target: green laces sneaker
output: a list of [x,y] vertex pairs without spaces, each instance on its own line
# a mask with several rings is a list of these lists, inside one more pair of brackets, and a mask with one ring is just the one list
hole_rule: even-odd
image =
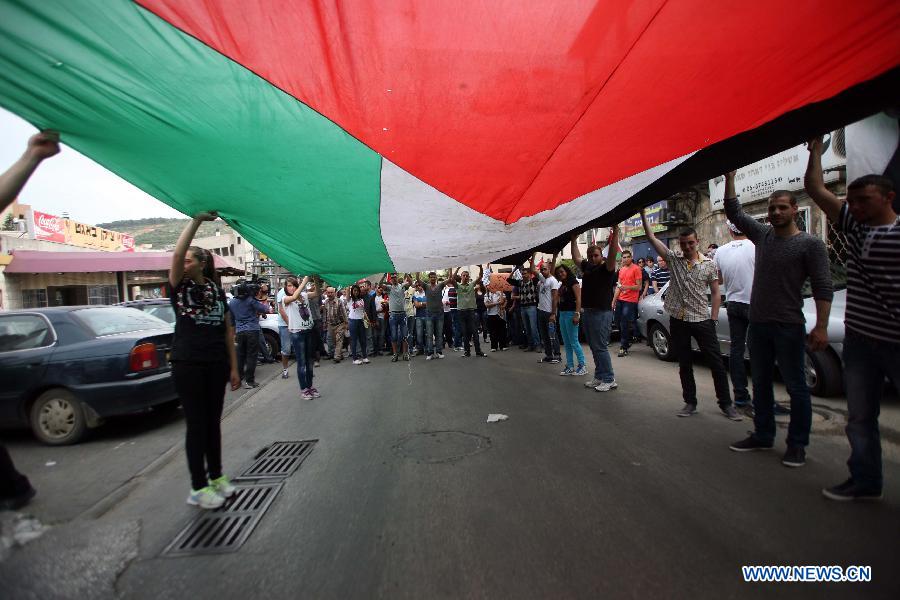
[[219,508],[224,504],[225,500],[222,496],[218,494],[212,486],[208,486],[198,490],[191,490],[186,503],[205,509],[213,510]]
[[236,488],[230,481],[227,476],[224,475],[216,479],[210,481],[210,485],[218,494],[224,498],[230,498],[236,492]]

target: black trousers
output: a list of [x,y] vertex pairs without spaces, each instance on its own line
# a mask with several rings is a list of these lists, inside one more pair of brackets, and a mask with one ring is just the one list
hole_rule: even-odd
[[476,328],[476,320],[475,310],[459,310],[458,314],[465,353],[470,351],[470,340],[474,339],[474,346],[477,353],[481,352],[479,337]]
[[31,487],[28,478],[17,471],[9,454],[5,446],[0,443],[0,498],[9,498],[21,495],[28,491]]
[[172,362],[172,376],[185,414],[186,428],[185,444],[192,489],[198,490],[208,485],[207,481],[221,477],[222,473],[220,420],[222,416],[226,383],[229,377],[229,368],[227,364],[219,362],[204,363],[203,362]]
[[690,322],[671,318],[670,323],[673,347],[679,362],[679,372],[682,386],[684,403],[697,405],[696,386],[693,371],[693,352],[691,346],[691,338],[695,339],[711,371],[719,406],[723,408],[732,404],[728,381],[728,375],[721,356],[719,344],[715,332],[715,325],[711,319],[698,322]]
[[506,333],[507,322],[497,315],[488,315],[488,325],[490,332],[492,349],[502,349],[507,346]]
[[238,373],[242,380],[253,383],[255,380],[255,372],[257,364],[257,354],[259,350],[259,342],[260,330],[250,330],[236,333],[238,368]]

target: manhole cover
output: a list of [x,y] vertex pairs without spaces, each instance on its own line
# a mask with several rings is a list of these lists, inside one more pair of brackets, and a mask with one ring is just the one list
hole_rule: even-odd
[[483,451],[490,448],[491,444],[490,438],[474,434],[456,431],[433,431],[431,432],[419,432],[406,435],[394,446],[394,451],[403,457],[422,462],[435,463],[452,462]]

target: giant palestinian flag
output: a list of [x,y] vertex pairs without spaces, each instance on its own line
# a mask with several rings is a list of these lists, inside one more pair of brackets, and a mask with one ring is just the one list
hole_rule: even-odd
[[65,142],[162,201],[187,214],[214,208],[248,240],[290,269],[344,283],[362,274],[396,269],[406,271],[493,261],[527,251],[591,224],[608,223],[688,185],[794,145],[808,137],[874,113],[897,100],[900,6],[896,0],[735,1],[681,0],[612,1],[482,0],[40,0],[0,0],[0,103],[39,127],[59,129]]

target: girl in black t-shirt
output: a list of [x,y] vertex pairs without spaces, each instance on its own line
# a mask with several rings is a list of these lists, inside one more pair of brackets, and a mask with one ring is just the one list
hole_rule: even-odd
[[217,509],[236,489],[222,472],[220,423],[222,414],[226,382],[230,379],[231,389],[236,391],[240,386],[234,340],[234,323],[222,290],[214,281],[214,258],[208,250],[189,245],[202,222],[217,219],[215,212],[197,214],[180,236],[173,253],[169,279],[170,298],[176,313],[175,333],[171,353],[172,375],[185,415],[187,431],[186,450],[191,480],[191,489],[187,502],[205,509]]

